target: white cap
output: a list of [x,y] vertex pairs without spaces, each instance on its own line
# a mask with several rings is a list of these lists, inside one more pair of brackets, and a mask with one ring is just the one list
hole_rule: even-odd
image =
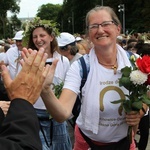
[[83,40],[81,37],[76,37],[76,40],[77,42]]
[[118,41],[119,40],[123,40],[123,38],[120,34],[119,36],[117,36]]
[[17,40],[22,40],[23,36],[23,32],[25,31],[19,31],[14,35],[16,36],[12,39]]
[[75,42],[75,37],[71,34],[66,32],[62,32],[57,38],[58,46],[61,47],[68,45],[74,42]]
[[2,45],[6,43],[2,40],[0,40],[0,45]]

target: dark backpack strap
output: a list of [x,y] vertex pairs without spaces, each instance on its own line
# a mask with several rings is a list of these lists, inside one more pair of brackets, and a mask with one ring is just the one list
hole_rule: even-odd
[[80,57],[79,59],[81,63],[82,73],[83,73],[81,77],[82,77],[81,81],[80,90],[80,95],[78,95],[72,111],[72,114],[75,116],[70,120],[72,121],[69,121],[72,127],[74,128],[75,127],[75,123],[78,116],[80,112],[81,104],[82,91],[82,87],[83,87],[87,79],[88,72],[87,69],[85,61],[83,57]]
[[83,73],[80,87],[80,91],[81,91],[83,86],[84,86],[85,82],[86,82],[88,73],[86,65],[84,58],[85,57],[80,57],[79,59],[81,63],[82,71]]
[[63,63],[63,56],[61,54],[61,60]]

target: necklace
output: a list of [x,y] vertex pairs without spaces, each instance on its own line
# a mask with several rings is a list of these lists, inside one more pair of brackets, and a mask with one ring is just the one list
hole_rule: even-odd
[[101,63],[98,59],[99,64],[103,65],[104,66],[109,67],[109,68],[114,70],[114,74],[118,73],[117,72],[117,66],[118,68],[117,63],[117,58],[114,64],[105,64]]

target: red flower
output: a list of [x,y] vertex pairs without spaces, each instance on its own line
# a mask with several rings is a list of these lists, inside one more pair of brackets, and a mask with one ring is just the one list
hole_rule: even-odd
[[141,59],[141,57],[136,60],[137,68],[138,66],[139,70],[143,72],[144,73],[149,74],[150,72],[150,56],[146,55],[144,55]]

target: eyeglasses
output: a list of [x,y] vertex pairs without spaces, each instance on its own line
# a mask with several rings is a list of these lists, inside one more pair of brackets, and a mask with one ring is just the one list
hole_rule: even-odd
[[100,24],[93,24],[88,26],[88,29],[91,30],[98,30],[100,25],[103,29],[109,29],[112,24],[116,24],[115,23],[114,21],[105,21]]

